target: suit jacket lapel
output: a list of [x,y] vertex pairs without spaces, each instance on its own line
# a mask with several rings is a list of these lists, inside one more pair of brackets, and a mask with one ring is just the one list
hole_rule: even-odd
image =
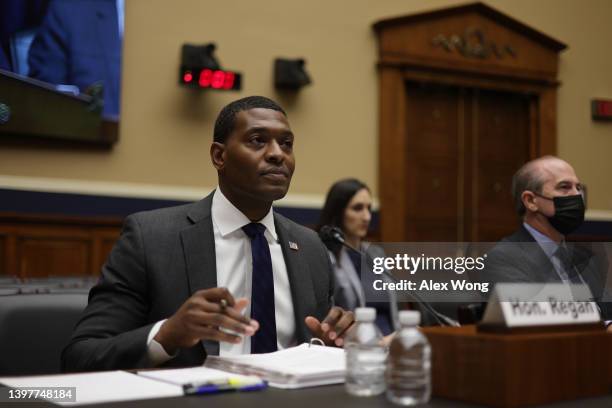
[[[189,212],[188,217],[194,224],[182,230],[180,234],[187,272],[190,294],[192,295],[199,290],[217,287],[217,277],[214,235],[211,213],[212,197],[212,193],[201,201],[195,204],[191,211]],[[218,355],[219,351],[219,345],[216,341],[202,341],[208,355]]]
[[[296,324],[296,338],[299,344],[310,338],[310,332],[304,322],[305,317],[309,315],[315,315],[316,307],[314,295],[314,289],[310,272],[299,250],[300,243],[291,232],[291,226],[275,214],[275,224],[286,266],[289,280]],[[299,246],[297,250],[289,248],[289,242],[295,243]]]
[[605,266],[601,262],[602,260],[587,246],[584,244],[569,243],[568,247],[572,255],[572,266],[576,272],[580,274],[582,278],[589,287],[594,298],[599,299],[604,291],[605,285]]
[[521,225],[520,229],[513,237],[517,240],[523,251],[526,255],[525,260],[527,262],[529,270],[534,282],[552,282],[561,281],[551,261],[531,234]]
[[[199,290],[217,287],[217,277],[214,235],[211,213],[212,199],[212,193],[194,206],[187,216],[194,224],[182,230],[180,235],[187,269],[187,274],[190,292],[192,294]],[[314,289],[310,272],[299,250],[300,244],[299,240],[292,234],[290,225],[281,217],[277,217],[275,213],[275,224],[288,274],[296,324],[296,338],[299,343],[303,342],[310,338],[310,333],[304,321],[305,316],[316,314],[316,301],[314,297]],[[201,341],[208,355],[219,355],[219,343],[212,341]],[[289,248],[289,241],[298,244],[298,250]]]
[[523,247],[523,251],[526,255],[525,261],[527,262],[530,273],[533,278],[534,282],[552,282],[561,281],[551,261],[544,252],[537,242],[533,241],[534,242],[522,242],[518,244]]

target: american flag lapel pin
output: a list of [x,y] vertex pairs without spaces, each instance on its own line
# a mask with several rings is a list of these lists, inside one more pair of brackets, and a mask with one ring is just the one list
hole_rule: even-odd
[[297,251],[299,248],[297,244],[297,243],[290,241],[289,242],[289,248],[293,250]]

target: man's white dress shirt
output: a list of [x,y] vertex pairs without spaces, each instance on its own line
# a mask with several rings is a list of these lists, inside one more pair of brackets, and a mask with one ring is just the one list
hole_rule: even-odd
[[[227,288],[235,299],[244,298],[251,299],[252,276],[252,264],[251,241],[241,228],[252,222],[242,213],[225,197],[218,187],[213,195],[211,212],[214,236],[217,274],[217,286]],[[289,280],[286,266],[274,224],[273,212],[272,207],[267,215],[258,221],[266,227],[265,236],[269,244],[272,261],[274,285],[275,315],[277,331],[277,345],[279,349],[295,345],[295,318]],[[149,357],[155,366],[172,358],[154,338],[165,320],[156,323],[149,334],[147,342]],[[242,335],[242,341],[236,344],[224,342],[220,342],[220,356],[250,353],[250,337]],[[250,302],[244,313],[250,317]]]

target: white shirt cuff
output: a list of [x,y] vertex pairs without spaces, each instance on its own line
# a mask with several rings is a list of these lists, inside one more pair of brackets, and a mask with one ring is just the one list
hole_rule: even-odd
[[155,366],[157,366],[175,357],[177,353],[173,355],[169,355],[165,350],[161,344],[154,339],[160,329],[162,325],[167,319],[163,319],[165,320],[158,321],[152,328],[149,333],[147,340],[147,351],[148,357],[151,363]]

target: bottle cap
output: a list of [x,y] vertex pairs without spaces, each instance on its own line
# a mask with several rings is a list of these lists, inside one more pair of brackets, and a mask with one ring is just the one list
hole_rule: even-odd
[[421,316],[419,311],[408,310],[404,310],[399,312],[399,318],[400,324],[404,325],[415,326],[419,324],[420,322]]
[[356,321],[361,322],[372,322],[375,320],[376,316],[376,308],[364,307],[362,308],[356,308],[355,311],[355,317]]

